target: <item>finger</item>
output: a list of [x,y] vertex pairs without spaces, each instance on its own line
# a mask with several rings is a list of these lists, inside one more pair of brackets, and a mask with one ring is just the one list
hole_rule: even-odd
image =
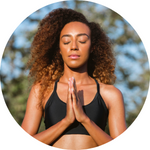
[[74,79],[70,78],[70,87],[71,93],[75,90],[73,84],[73,80]]
[[79,99],[78,100],[78,95],[76,85],[75,79],[73,79],[73,86],[74,84],[73,88],[76,99],[77,103]]
[[76,82],[74,77],[72,77],[73,85],[74,91],[75,89],[75,93],[77,96],[77,91]]
[[72,93],[74,89],[73,85],[73,81],[71,77],[69,81],[70,81],[70,93]]
[[72,81],[73,87],[75,90],[75,78],[73,77],[71,79]]
[[73,105],[75,105],[76,107],[77,102],[77,98],[74,90],[72,91],[72,95]]
[[[77,92],[74,87],[73,84],[74,82],[72,82],[72,96],[74,99],[74,101],[78,102],[78,96]],[[73,81],[73,79],[71,80]]]
[[69,96],[70,88],[70,81],[68,81],[68,92],[67,90],[68,94]]
[[75,91],[75,95],[76,93],[75,82],[75,78],[73,77],[71,78],[72,82],[72,90],[74,90]]
[[67,100],[70,104],[71,102],[71,90],[70,83],[70,79],[68,82],[68,100]]

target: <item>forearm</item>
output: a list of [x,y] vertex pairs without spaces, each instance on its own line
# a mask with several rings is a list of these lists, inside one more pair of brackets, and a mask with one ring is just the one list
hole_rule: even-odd
[[99,127],[91,120],[88,118],[87,118],[85,122],[82,123],[82,124],[86,129],[91,136],[95,141],[97,144],[97,145],[101,145],[106,143],[114,139],[106,133]]
[[69,125],[70,124],[66,123],[65,119],[62,120],[56,124],[49,128],[44,131],[41,132],[37,134],[33,135],[33,137],[42,142],[49,145],[50,144],[56,140],[65,130]]

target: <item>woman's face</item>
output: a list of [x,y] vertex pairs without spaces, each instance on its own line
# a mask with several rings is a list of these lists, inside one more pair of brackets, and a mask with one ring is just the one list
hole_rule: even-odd
[[89,28],[86,24],[79,22],[71,22],[67,24],[66,24],[62,30],[60,34],[60,43],[59,41],[60,52],[62,56],[65,65],[66,65],[71,68],[78,68],[86,64],[87,66],[87,62],[89,57],[90,52],[91,40],[90,33],[91,33]]

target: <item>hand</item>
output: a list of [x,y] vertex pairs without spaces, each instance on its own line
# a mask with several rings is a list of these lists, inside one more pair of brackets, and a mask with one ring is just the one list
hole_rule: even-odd
[[73,77],[69,80],[71,80],[70,83],[71,87],[69,88],[71,88],[72,100],[73,104],[73,108],[76,120],[81,123],[82,123],[88,118],[86,114],[84,113],[81,102],[78,96],[77,91],[75,80]]
[[75,116],[73,108],[73,102],[72,104],[71,94],[72,92],[70,86],[71,88],[71,83],[69,80],[68,85],[68,89],[67,102],[66,113],[66,117],[65,118],[67,122],[68,124],[69,122],[69,125],[73,123],[75,120]]

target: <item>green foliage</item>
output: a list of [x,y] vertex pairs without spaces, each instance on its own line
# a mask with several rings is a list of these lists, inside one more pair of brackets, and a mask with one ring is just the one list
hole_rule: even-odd
[[[29,57],[31,43],[35,34],[37,30],[39,21],[50,11],[54,8],[60,7],[68,7],[73,8],[81,12],[91,21],[99,23],[112,41],[116,56],[117,62],[116,66],[116,70],[117,80],[115,86],[120,89],[123,94],[125,103],[126,113],[126,118],[127,126],[130,126],[137,116],[142,108],[147,95],[149,79],[148,59],[143,45],[141,40],[137,34],[127,21],[125,20],[119,15],[111,10],[91,2],[74,1],[70,2],[68,1],[64,1],[56,4],[58,6],[50,5],[39,10],[30,16],[20,25],[23,28],[20,28],[13,33],[8,42],[5,49],[2,60],[2,67],[4,63],[9,66],[6,73],[5,69],[1,70],[1,74],[2,90],[5,100],[10,112],[17,122],[21,125],[25,112],[26,108],[26,104],[29,93],[29,83],[27,79],[27,75],[28,71],[25,69],[27,61]],[[39,132],[44,130],[44,124],[42,120],[42,124],[40,128]],[[109,133],[107,125],[106,131]],[[19,72],[16,74],[14,73]]]
[[2,91],[4,94],[4,98],[6,102],[7,107],[9,108],[10,112],[15,119],[19,124],[21,124],[24,117],[25,112],[26,108],[26,104],[28,96],[29,91],[28,88],[28,84],[27,77],[25,76],[21,76],[19,77],[15,79],[15,78],[7,83],[7,85],[3,87]]

